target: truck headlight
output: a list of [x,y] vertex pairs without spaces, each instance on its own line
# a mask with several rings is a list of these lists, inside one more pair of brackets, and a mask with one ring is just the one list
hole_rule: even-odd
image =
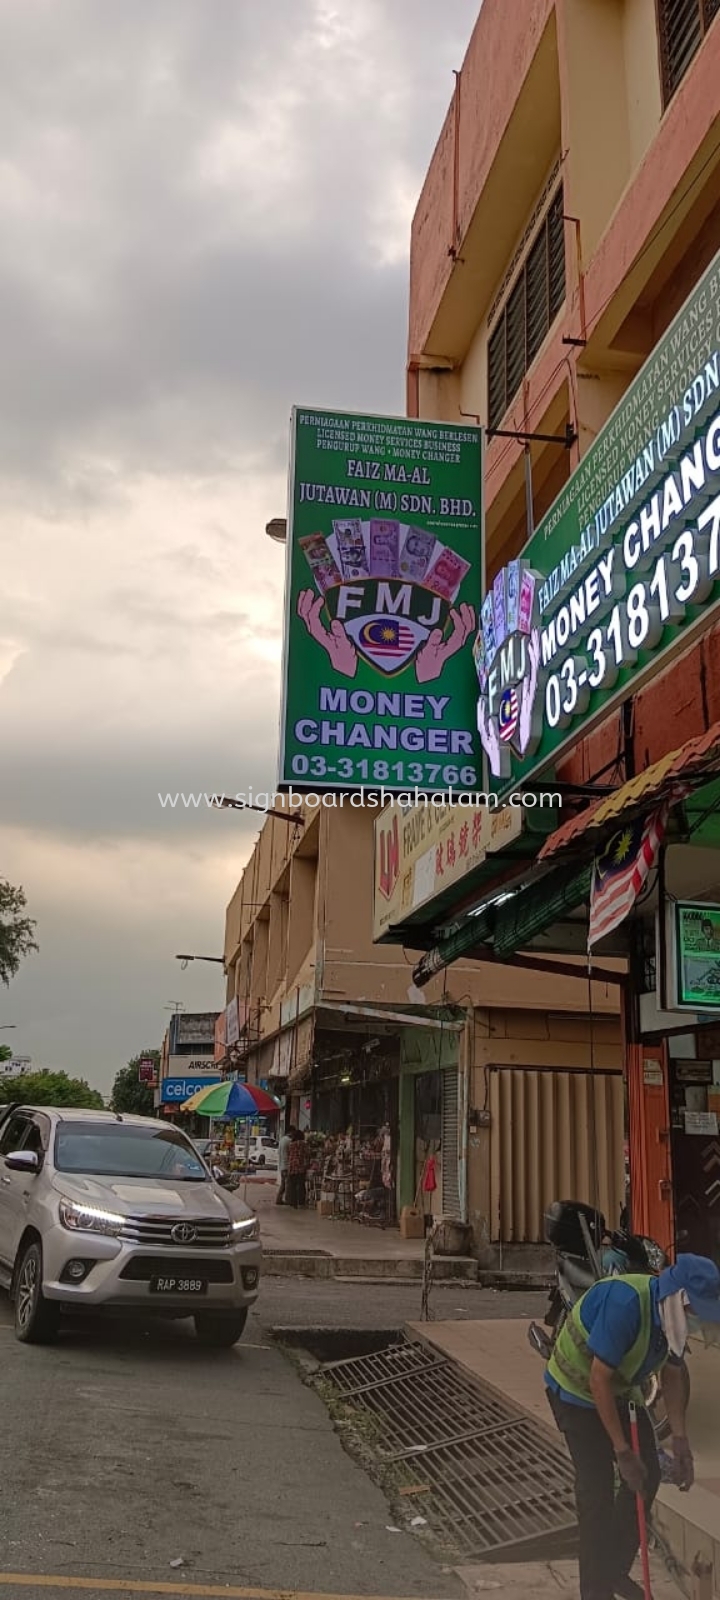
[[98,1234],[117,1237],[126,1222],[125,1216],[91,1206],[86,1206],[74,1201],[63,1198],[59,1204],[59,1217],[63,1226],[71,1231]]
[[248,1242],[260,1238],[260,1226],[258,1218],[253,1216],[252,1218],[234,1220],[232,1224],[233,1233],[233,1237],[236,1242]]

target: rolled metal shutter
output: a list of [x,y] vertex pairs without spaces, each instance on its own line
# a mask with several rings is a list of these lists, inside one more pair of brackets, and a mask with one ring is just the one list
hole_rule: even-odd
[[460,1219],[462,1214],[459,1181],[459,1074],[455,1068],[442,1071],[442,1144],[441,1148],[442,1172],[442,1207],[444,1216]]

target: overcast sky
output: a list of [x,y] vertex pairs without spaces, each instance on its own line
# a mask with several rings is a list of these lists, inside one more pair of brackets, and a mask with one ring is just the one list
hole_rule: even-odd
[[0,305],[3,376],[0,409],[0,875],[24,885],[42,949],[0,997],[0,1022],[18,1025],[0,1037],[41,1064],[81,1072],[104,1090],[130,1055],[160,1040],[171,1001],[199,1009],[224,1003],[220,967],[178,968],[174,952],[221,953],[225,911],[258,825],[233,813],[163,811],[158,792],[272,788],[275,776],[283,572],[282,550],[263,537],[266,520],[285,511],[288,419],[292,403],[403,412],[409,222],[478,9],[477,0],[121,0],[0,0]]

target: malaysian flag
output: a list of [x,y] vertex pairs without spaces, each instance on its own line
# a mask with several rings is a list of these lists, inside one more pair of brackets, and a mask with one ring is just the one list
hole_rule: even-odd
[[386,620],[374,620],[367,623],[361,631],[359,638],[361,644],[369,647],[374,655],[396,656],[404,654],[413,649],[416,641],[415,634],[411,628],[393,617]]
[[657,861],[665,837],[669,808],[668,801],[648,818],[641,818],[627,825],[616,834],[602,853],[595,858],[592,878],[588,940],[588,951],[623,922],[635,903]]
[[501,698],[498,715],[499,736],[501,741],[506,742],[510,741],[514,735],[519,721],[519,702],[516,690],[513,687],[505,690]]

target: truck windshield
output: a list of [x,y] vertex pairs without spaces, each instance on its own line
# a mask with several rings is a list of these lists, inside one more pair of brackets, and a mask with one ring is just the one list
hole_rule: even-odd
[[102,1176],[172,1179],[176,1181],[208,1181],[208,1174],[197,1153],[176,1129],[159,1129],[151,1124],[145,1129],[136,1125],[66,1122],[59,1125],[56,1133],[54,1159],[56,1169],[63,1172]]

